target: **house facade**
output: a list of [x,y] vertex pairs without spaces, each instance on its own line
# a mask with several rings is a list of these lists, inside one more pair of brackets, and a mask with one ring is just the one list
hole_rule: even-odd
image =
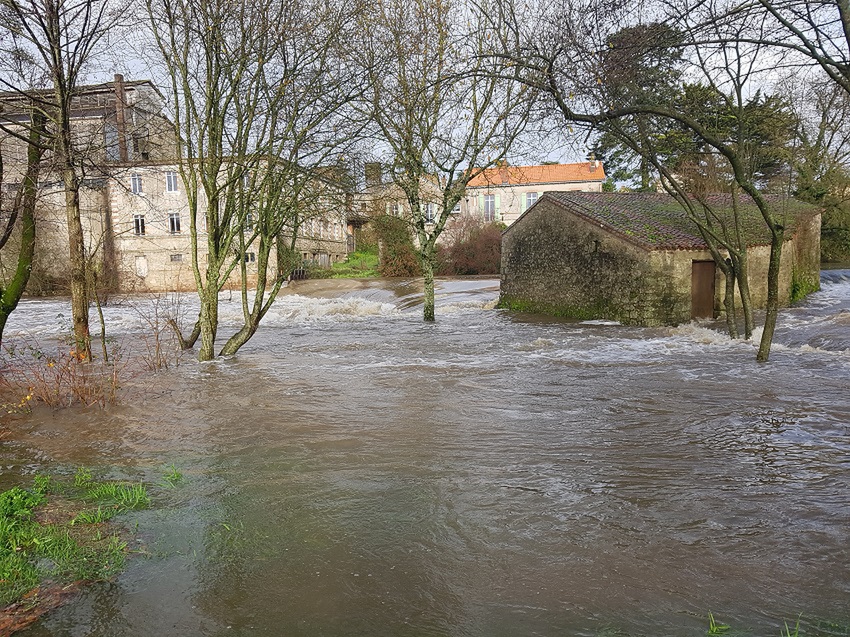
[[[116,267],[120,290],[143,291],[192,290],[195,285],[192,263],[190,232],[190,206],[178,168],[174,163],[128,165],[114,172],[109,187],[109,209],[113,223]],[[302,263],[312,263],[324,267],[345,259],[348,252],[345,202],[344,195],[317,200],[314,209],[301,211],[294,249]],[[249,287],[257,283],[257,240],[247,246],[242,256],[245,260]],[[202,267],[207,260],[207,248],[205,218],[201,212],[198,216],[198,260]],[[249,217],[239,230],[249,242],[254,233],[254,220]],[[280,238],[284,246],[291,247],[293,228],[285,226]],[[235,269],[226,286],[237,287],[241,285],[239,270]],[[276,245],[271,254],[270,277],[276,277]],[[199,202],[199,210],[203,211],[206,205],[203,200]]]
[[481,218],[486,222],[498,221],[510,226],[546,192],[565,191],[601,192],[606,176],[601,161],[593,161],[565,164],[549,164],[525,166],[510,166],[506,164],[484,170],[468,184],[459,212]]
[[[651,193],[547,193],[503,233],[500,306],[579,319],[607,319],[635,325],[673,325],[699,318],[718,317],[723,311],[725,279],[695,226],[671,196]],[[820,210],[793,200],[787,204],[787,239],[783,248],[780,281],[780,302],[787,306],[795,289],[817,289],[819,274]],[[749,280],[753,304],[758,308],[766,306],[769,247],[758,212],[751,202],[743,207],[747,222]],[[716,201],[715,210],[723,210],[724,201]]]
[[[127,82],[118,74],[113,82],[81,87],[73,102],[72,129],[75,143],[84,159],[80,189],[81,212],[87,251],[100,274],[100,283],[124,292],[188,290],[195,287],[189,228],[189,202],[177,165],[173,126],[161,115],[163,99],[151,81]],[[347,257],[352,231],[346,225],[348,199],[334,181],[321,176],[314,203],[298,217],[298,227],[283,228],[280,244],[293,248],[302,261],[328,266]],[[47,155],[43,166],[36,213],[38,221],[37,249],[28,290],[34,294],[65,290],[69,268],[69,252],[63,184]],[[17,137],[0,132],[0,146],[10,193],[22,174],[26,159],[26,145]],[[0,120],[6,128],[24,130],[29,120],[26,97],[4,92],[0,96]],[[250,245],[244,252],[250,284],[256,280],[256,252]],[[202,269],[206,259],[206,227],[199,226],[198,257]],[[253,233],[250,217],[242,230],[249,236]],[[238,285],[239,269],[235,270],[229,284]],[[199,201],[199,211],[204,211],[204,201]]]

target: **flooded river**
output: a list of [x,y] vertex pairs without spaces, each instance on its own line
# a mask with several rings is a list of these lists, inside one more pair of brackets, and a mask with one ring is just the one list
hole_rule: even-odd
[[[752,635],[778,636],[783,619],[813,629],[819,620],[850,621],[850,271],[824,273],[823,290],[782,315],[770,364],[757,365],[753,344],[728,341],[718,323],[653,329],[554,320],[494,310],[497,280],[443,280],[438,291],[438,323],[423,325],[417,285],[411,282],[303,282],[282,297],[255,338],[235,357],[204,364],[186,360],[180,367],[130,381],[124,404],[103,410],[38,411],[1,442],[3,487],[26,480],[36,470],[68,472],[84,464],[100,475],[158,482],[172,463],[186,478],[175,489],[162,489],[155,508],[126,517],[144,538],[143,553],[113,582],[95,585],[24,633],[29,636],[403,636],[632,635],[705,635],[707,613]],[[69,311],[62,301],[25,301],[8,333],[50,339]],[[154,299],[131,299],[107,307],[107,318],[119,340],[142,333]],[[223,300],[225,333],[239,314],[238,299]]]

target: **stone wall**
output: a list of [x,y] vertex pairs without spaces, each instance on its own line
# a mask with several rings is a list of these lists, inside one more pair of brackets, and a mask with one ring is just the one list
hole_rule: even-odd
[[502,248],[501,307],[582,319],[600,318],[620,321],[625,324],[659,325],[687,321],[690,317],[690,253],[662,252],[652,254],[612,235],[546,201],[542,201],[526,214],[521,223],[511,227],[504,233]]
[[822,218],[821,214],[816,214],[807,219],[800,219],[797,224],[794,235],[793,271],[792,292],[798,297],[820,289],[820,243]]
[[[691,262],[713,260],[708,250],[646,250],[620,238],[544,199],[504,233],[502,243],[500,307],[581,319],[607,319],[638,325],[673,325],[691,320]],[[788,305],[795,297],[817,289],[819,278],[819,251],[820,215],[800,220],[794,234],[783,246],[779,284],[781,305]],[[770,246],[752,246],[748,252],[748,270],[753,307],[762,309],[766,303]],[[722,316],[725,279],[718,267],[715,280],[715,316]]]

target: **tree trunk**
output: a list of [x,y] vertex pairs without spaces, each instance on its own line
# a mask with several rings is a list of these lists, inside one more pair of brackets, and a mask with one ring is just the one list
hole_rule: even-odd
[[735,301],[735,270],[733,265],[724,263],[725,267],[720,268],[724,271],[726,286],[724,297],[724,304],[726,315],[727,328],[731,339],[738,339],[739,335],[737,325],[737,313]]
[[433,261],[430,254],[422,255],[421,264],[424,280],[424,302],[423,306],[424,318],[425,322],[435,322],[435,316],[434,284]]
[[772,233],[770,257],[769,258],[767,298],[765,322],[757,356],[757,362],[767,362],[769,357],[779,309],[779,280],[781,255],[783,244],[783,233],[781,229]]
[[650,169],[649,164],[646,159],[642,156],[640,160],[641,192],[645,192],[650,191]]
[[248,342],[256,332],[259,325],[259,319],[254,321],[253,316],[250,321],[243,325],[242,328],[230,337],[220,352],[220,356],[227,356],[235,354],[244,344]]
[[200,295],[201,310],[199,319],[201,346],[199,352],[199,361],[205,361],[212,360],[215,355],[214,349],[217,330],[218,316],[218,288],[217,281],[211,281],[207,280],[207,286]]
[[22,232],[16,270],[9,283],[4,289],[0,289],[0,343],[2,343],[3,332],[9,316],[15,309],[23,294],[30,277],[35,248],[36,234],[35,207],[42,150],[40,148],[41,136],[45,126],[45,117],[34,111],[27,152],[27,166],[22,185],[21,201],[21,213]]
[[87,288],[85,242],[80,213],[79,192],[79,183],[74,166],[66,158],[66,163],[63,167],[63,179],[65,187],[66,207],[69,241],[70,271],[70,285],[74,344],[77,357],[81,360],[90,360],[91,356],[90,343],[89,308]]
[[748,277],[748,261],[745,247],[735,262],[735,269],[739,292],[741,297],[742,311],[744,318],[744,338],[748,340],[752,337],[754,326],[754,320],[751,296]]

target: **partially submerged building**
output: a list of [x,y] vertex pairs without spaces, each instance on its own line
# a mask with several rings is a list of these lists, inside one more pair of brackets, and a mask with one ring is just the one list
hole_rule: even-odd
[[[581,319],[608,319],[636,325],[673,325],[699,318],[720,316],[726,283],[695,223],[688,218],[683,208],[669,195],[650,193],[581,193],[547,192],[503,233],[500,306]],[[773,200],[777,215],[784,216],[786,237],[781,259],[780,303],[789,304],[794,291],[817,289],[819,279],[820,209],[795,200]],[[769,238],[766,226],[753,201],[744,201],[739,209],[748,246],[749,280],[753,305],[763,308],[766,303]],[[717,194],[709,202],[717,214],[731,218],[731,199]]]

